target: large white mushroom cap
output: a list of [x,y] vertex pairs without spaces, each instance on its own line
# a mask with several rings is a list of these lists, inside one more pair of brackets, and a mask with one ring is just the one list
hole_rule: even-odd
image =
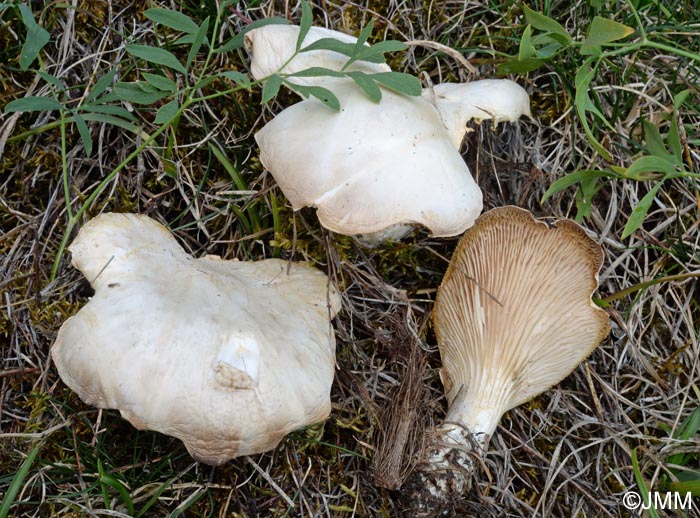
[[[316,207],[321,225],[338,233],[364,236],[374,242],[390,236],[398,239],[407,233],[411,225],[423,225],[437,238],[458,235],[471,226],[482,209],[482,195],[458,151],[469,119],[515,120],[523,114],[529,114],[529,100],[524,90],[512,81],[489,80],[462,85],[436,85],[417,98],[397,94],[383,87],[381,102],[372,102],[350,78],[294,77],[295,82],[329,88],[340,101],[341,111],[337,114],[315,99],[308,99],[284,110],[255,135],[263,165],[270,171],[295,210],[308,206]],[[252,56],[252,73],[256,79],[262,79],[277,71],[292,72],[319,66],[339,71],[349,58],[339,53],[321,50],[300,54],[289,61],[295,50],[299,27],[271,25],[248,32],[248,46]],[[305,44],[323,37],[331,37],[347,43],[356,39],[328,29],[312,28],[304,40]],[[388,66],[357,61],[350,67],[370,74],[389,70]]]
[[381,103],[373,103],[354,83],[336,83],[334,92],[341,102],[341,111],[336,113],[314,99],[305,100],[284,110],[255,135],[260,151],[261,162],[273,175],[295,210],[308,206],[315,206],[322,226],[339,233],[353,235],[379,232],[398,224],[419,224],[428,228],[434,236],[458,235],[471,225],[482,210],[482,195],[462,157],[453,145],[434,106],[420,97],[414,98],[384,90]]
[[102,408],[116,409],[137,428],[158,431],[181,439],[195,459],[215,465],[237,456],[261,452],[275,447],[288,432],[325,419],[330,412],[330,390],[334,374],[335,342],[329,319],[339,310],[339,296],[329,287],[327,276],[306,264],[272,259],[256,262],[227,261],[211,256],[195,259],[187,255],[165,228],[148,217],[130,214],[103,214],[86,223],[70,248],[73,264],[83,272],[95,290],[93,299],[61,327],[51,353],[63,381],[87,403]]

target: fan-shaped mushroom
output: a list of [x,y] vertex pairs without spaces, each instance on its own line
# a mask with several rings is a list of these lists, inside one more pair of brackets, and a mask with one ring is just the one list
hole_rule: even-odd
[[436,298],[433,320],[443,364],[440,373],[449,401],[445,422],[434,431],[427,454],[411,481],[414,503],[419,510],[431,510],[469,490],[476,455],[482,455],[503,414],[541,393],[560,381],[591,353],[609,331],[608,315],[590,300],[597,287],[597,273],[603,261],[603,251],[577,224],[569,220],[559,220],[553,228],[535,220],[529,212],[515,207],[505,207],[483,214],[459,242]]
[[95,290],[94,298],[61,327],[51,353],[63,381],[87,403],[102,408],[115,408],[137,428],[158,431],[181,439],[194,458],[215,465],[234,457],[272,449],[288,432],[325,419],[330,411],[330,391],[334,373],[335,342],[329,319],[339,310],[339,296],[329,287],[326,275],[305,264],[272,259],[255,262],[224,261],[217,257],[190,258],[164,227],[148,217],[130,214],[103,214],[86,223],[70,248],[73,263],[86,276]]
[[[416,99],[381,88],[383,98],[377,103],[370,100],[351,79],[334,77],[330,84],[325,77],[300,78],[304,83],[329,87],[341,102],[341,112],[335,113],[315,99],[307,99],[284,110],[255,135],[262,163],[273,175],[295,210],[314,205],[322,225],[340,234],[369,236],[369,241],[405,235],[412,224],[426,226],[435,237],[458,235],[471,226],[482,209],[482,195],[458,151],[468,118],[512,120],[529,111],[525,90],[510,81],[468,85],[437,85]],[[298,71],[304,67],[320,66],[340,70],[347,59],[343,54],[320,50],[298,55],[292,59],[299,27],[272,25],[248,32],[253,74],[258,80],[268,76],[285,63],[284,70]],[[347,42],[355,39],[332,31],[315,32],[313,27],[303,44],[321,37],[333,37]],[[358,61],[351,65],[359,70],[376,73],[375,67],[386,66]],[[482,92],[490,87],[496,95],[485,100]]]

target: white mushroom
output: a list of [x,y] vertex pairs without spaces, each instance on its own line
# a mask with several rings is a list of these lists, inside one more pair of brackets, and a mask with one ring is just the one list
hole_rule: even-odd
[[73,264],[86,276],[95,290],[94,298],[61,327],[51,353],[63,381],[87,403],[102,408],[119,409],[123,417],[140,429],[155,430],[181,439],[194,458],[210,464],[218,464],[237,456],[261,452],[275,447],[288,432],[325,419],[330,412],[330,391],[334,373],[335,342],[329,319],[339,310],[339,295],[328,287],[327,276],[305,264],[272,259],[256,262],[225,261],[217,257],[190,258],[164,227],[148,217],[130,214],[102,214],[86,224],[70,247]]
[[[347,56],[337,52],[325,50],[314,50],[297,54],[293,59],[300,28],[295,25],[268,25],[249,31],[245,36],[245,44],[252,57],[251,62],[251,72],[255,79],[262,79],[274,73],[292,74],[315,66],[340,71],[348,60]],[[343,33],[319,27],[311,27],[303,40],[302,48],[324,38],[331,38],[346,43],[356,44],[357,39]],[[376,73],[392,71],[385,63],[373,63],[365,61],[357,61],[348,66],[347,71],[362,71],[368,73]],[[304,85],[327,86],[335,82],[335,78],[323,76],[295,77],[289,80],[294,83]]]
[[[263,165],[270,171],[296,211],[307,206],[316,207],[321,225],[338,233],[363,236],[372,243],[388,237],[401,238],[416,224],[429,228],[434,237],[456,236],[471,226],[482,209],[482,195],[458,151],[468,118],[484,119],[491,115],[497,120],[514,120],[529,110],[525,91],[513,82],[492,81],[494,96],[488,99],[482,92],[489,87],[480,81],[474,85],[436,85],[417,98],[401,95],[381,87],[382,98],[379,103],[372,102],[349,78],[333,78],[329,84],[323,77],[303,78],[306,84],[328,86],[340,101],[341,111],[337,114],[315,99],[305,100],[284,110],[255,135]],[[299,27],[272,25],[248,32],[254,78],[261,79],[273,73],[293,55]],[[348,58],[344,55],[326,50],[299,54],[284,67],[284,71],[319,66],[340,70]],[[311,28],[311,38],[332,37],[348,42],[355,39],[337,32]],[[371,73],[379,65],[356,61],[352,66]]]
[[295,210],[315,205],[321,225],[333,231],[346,235],[366,234],[384,231],[400,224],[419,224],[428,228],[434,236],[450,236],[459,234],[472,225],[482,208],[482,195],[462,157],[453,145],[434,106],[419,97],[415,98],[384,90],[381,103],[372,103],[354,83],[335,84],[334,92],[341,102],[341,110],[338,114],[313,99],[302,101],[284,110],[255,135],[260,151],[261,162],[273,175]]
[[448,83],[438,84],[423,91],[423,97],[435,105],[446,128],[456,148],[460,148],[469,121],[473,119],[477,122],[489,119],[497,124],[502,121],[515,122],[523,115],[530,116],[530,101],[527,92],[519,85],[513,81],[505,79],[485,79],[466,83]]
[[558,221],[553,229],[535,220],[529,212],[515,207],[506,207],[485,213],[460,241],[436,297],[433,320],[443,365],[440,374],[447,395],[448,409],[444,423],[433,432],[427,453],[410,483],[416,508],[429,515],[446,502],[460,497],[470,488],[472,473],[504,413],[536,396],[560,381],[585,359],[609,332],[608,315],[591,301],[598,284],[597,273],[603,261],[603,251],[577,224],[569,220]]

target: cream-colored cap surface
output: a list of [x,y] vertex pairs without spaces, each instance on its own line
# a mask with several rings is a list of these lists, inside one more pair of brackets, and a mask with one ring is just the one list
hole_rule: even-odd
[[462,157],[452,143],[434,106],[420,97],[409,97],[384,90],[380,103],[373,103],[352,81],[336,84],[333,91],[341,101],[341,112],[334,112],[315,99],[302,101],[284,110],[255,135],[263,165],[270,171],[295,210],[313,205],[323,226],[338,233],[350,235],[379,232],[398,224],[419,224],[428,228],[434,236],[456,236],[471,226],[482,209],[482,195]]
[[325,419],[330,412],[330,392],[335,366],[335,340],[329,320],[339,309],[339,295],[329,286],[326,275],[308,265],[272,259],[255,262],[230,261],[210,256],[193,260],[162,225],[145,216],[130,214],[103,214],[86,223],[71,246],[73,265],[84,273],[96,291],[91,300],[61,327],[51,353],[62,380],[87,403],[102,408],[116,409],[137,428],[155,430],[181,439],[195,459],[215,465],[237,456],[261,452],[275,447],[288,432]]

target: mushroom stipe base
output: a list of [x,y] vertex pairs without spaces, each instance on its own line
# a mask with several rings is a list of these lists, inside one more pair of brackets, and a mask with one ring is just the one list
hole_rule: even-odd
[[483,433],[473,434],[465,427],[457,423],[443,423],[434,430],[429,439],[429,444],[423,459],[405,485],[408,506],[418,518],[436,516],[450,505],[455,497],[460,497],[471,490],[473,480],[478,474],[486,453],[489,437]]

